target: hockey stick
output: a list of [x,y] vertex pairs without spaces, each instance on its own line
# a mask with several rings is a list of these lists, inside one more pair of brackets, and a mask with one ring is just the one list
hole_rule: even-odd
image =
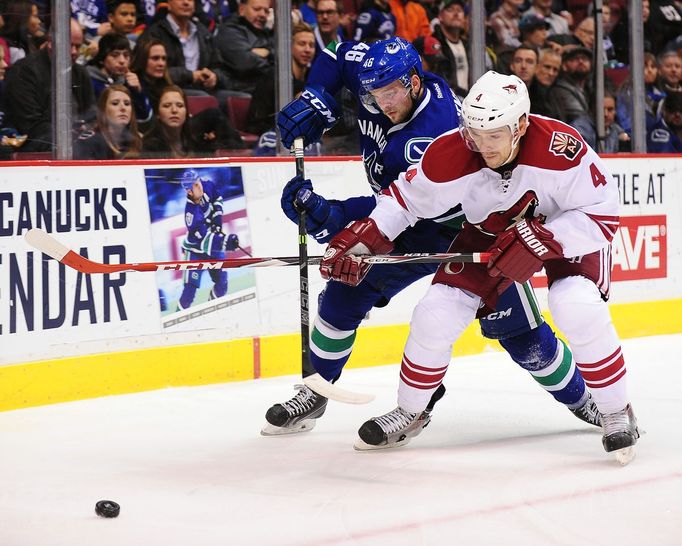
[[[307,247],[306,212],[304,208],[299,208],[298,232],[300,309],[302,373],[303,383],[317,394],[336,401],[354,404],[365,404],[375,399],[374,395],[352,392],[338,387],[324,379],[315,369],[310,360],[309,299],[308,269],[309,261]],[[300,136],[294,140],[294,147],[296,175],[304,178],[304,151],[303,140]]]
[[[27,242],[35,248],[56,260],[82,273],[89,274],[110,274],[128,272],[180,271],[191,270],[226,269],[249,267],[298,266],[300,257],[258,257],[227,259],[178,260],[173,261],[111,264],[95,262],[78,254],[41,229],[32,227],[25,235]],[[361,256],[363,262],[373,264],[440,263],[455,262],[487,263],[489,253],[460,254],[456,253],[425,253],[423,254],[379,255]],[[309,265],[319,264],[323,256],[311,256],[306,259]]]

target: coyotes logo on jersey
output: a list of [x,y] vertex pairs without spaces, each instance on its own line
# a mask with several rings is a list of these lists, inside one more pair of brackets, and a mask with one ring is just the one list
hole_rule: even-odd
[[513,206],[506,210],[492,213],[481,223],[476,226],[483,232],[494,236],[506,230],[524,218],[533,218],[535,215],[535,210],[539,203],[537,196],[534,191],[528,190]]
[[549,150],[556,156],[564,156],[570,160],[574,159],[582,149],[583,143],[577,138],[567,133],[554,131],[550,143]]

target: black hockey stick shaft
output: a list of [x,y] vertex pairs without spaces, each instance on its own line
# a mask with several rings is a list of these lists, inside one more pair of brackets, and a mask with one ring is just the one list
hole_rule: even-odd
[[[298,209],[299,216],[298,223],[299,282],[300,300],[300,310],[302,370],[302,377],[304,378],[317,373],[310,361],[310,349],[309,336],[310,332],[309,315],[309,288],[308,265],[307,233],[306,228],[306,210],[302,207]],[[304,152],[303,139],[300,137],[295,139],[294,144],[296,175],[304,178],[305,174],[304,167]]]

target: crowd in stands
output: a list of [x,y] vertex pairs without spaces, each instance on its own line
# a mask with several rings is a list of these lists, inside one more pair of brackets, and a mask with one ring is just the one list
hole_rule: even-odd
[[[274,0],[71,0],[71,39],[74,158],[83,159],[208,156],[227,149],[251,154],[249,134],[259,140],[255,152],[274,153],[275,77]],[[642,0],[645,59],[644,74],[633,74],[629,69],[629,0],[603,0],[603,59],[594,57],[595,23],[590,0],[485,0],[486,26],[486,68],[518,75],[529,88],[533,113],[557,118],[577,127],[590,144],[605,154],[631,150],[634,78],[643,78],[646,95],[647,152],[658,153],[682,152],[682,0]],[[463,98],[472,82],[469,24],[470,0],[302,0],[292,5],[291,65],[295,93],[303,89],[310,64],[330,43],[346,40],[372,42],[397,35],[415,44],[427,69],[443,76],[457,95]],[[45,0],[0,0],[0,159],[13,159],[25,152],[49,153],[53,150],[51,69],[53,46],[50,30],[50,4]],[[604,70],[607,79],[602,112],[594,112],[594,70]],[[346,120],[330,134],[353,133],[355,104],[337,96]],[[234,100],[251,107],[246,115],[234,116]],[[596,118],[604,117],[605,137],[598,143]]]

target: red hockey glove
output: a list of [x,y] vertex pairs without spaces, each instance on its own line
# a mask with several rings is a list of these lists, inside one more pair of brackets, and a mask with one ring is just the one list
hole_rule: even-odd
[[534,273],[542,269],[544,261],[563,257],[562,247],[554,238],[551,232],[542,226],[538,219],[523,219],[508,230],[500,234],[490,249],[491,256],[488,263],[489,274],[494,277],[501,275],[517,282],[522,283],[530,279]]
[[355,222],[342,230],[331,239],[320,265],[320,271],[323,278],[335,280],[351,286],[356,286],[363,280],[372,265],[363,263],[358,255],[379,254],[390,253],[395,245],[381,233],[373,219],[366,218]]

